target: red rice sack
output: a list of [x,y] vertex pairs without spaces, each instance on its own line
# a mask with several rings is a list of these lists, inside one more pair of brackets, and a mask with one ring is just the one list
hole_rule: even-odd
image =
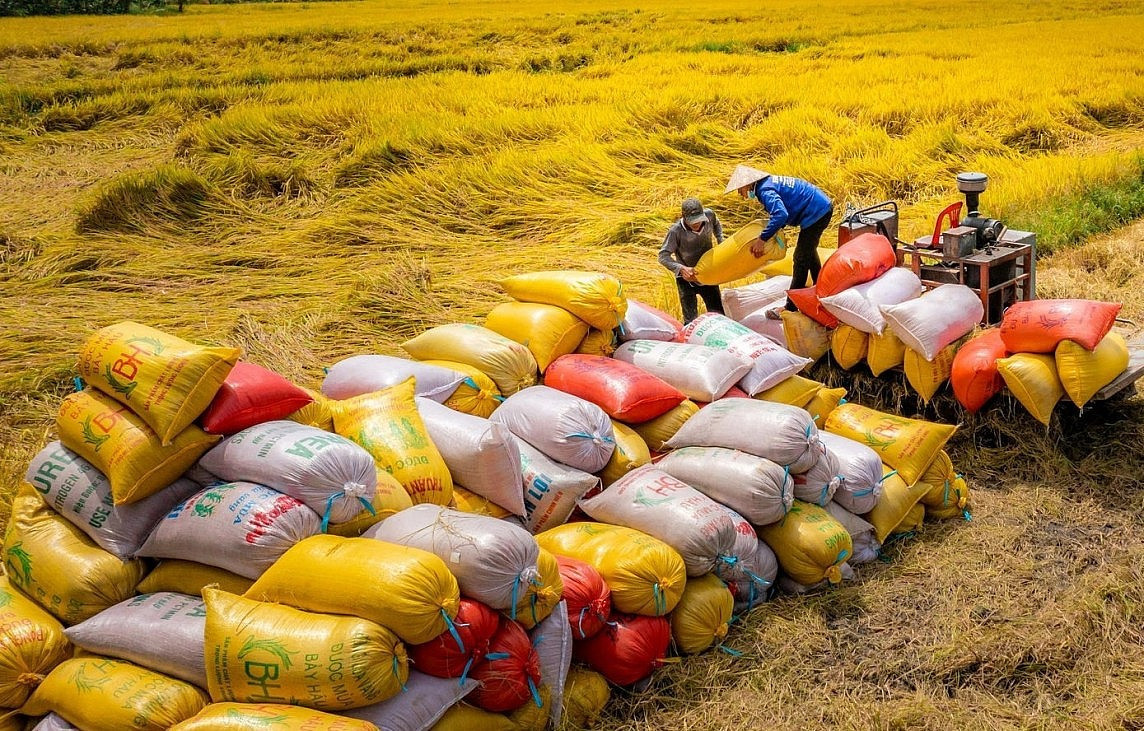
[[627,311],[618,329],[618,333],[620,341],[635,340],[648,340],[671,341],[677,341],[684,325],[667,313],[636,300],[629,299]]
[[564,586],[563,598],[566,603],[567,619],[574,639],[583,640],[594,635],[602,629],[611,611],[611,592],[599,571],[585,562],[566,556],[556,556]]
[[885,237],[878,234],[867,233],[858,236],[839,247],[822,265],[815,287],[818,298],[834,295],[846,289],[875,279],[896,265],[896,255],[890,241]]
[[651,617],[639,615],[613,614],[603,631],[588,639],[574,643],[573,657],[605,676],[612,683],[623,686],[631,685],[645,678],[656,668],[662,665],[667,655],[671,637],[671,625],[667,617]]
[[475,663],[480,661],[489,651],[490,642],[499,629],[501,616],[488,606],[475,600],[462,597],[452,627],[426,643],[407,646],[408,655],[413,667],[423,673],[442,678],[463,678]]
[[996,361],[1009,355],[999,329],[990,329],[969,341],[959,349],[953,360],[950,382],[956,398],[971,413],[979,410],[992,398],[1004,388],[1004,381],[997,368]]
[[515,710],[531,699],[541,706],[538,689],[541,680],[539,659],[528,635],[521,626],[514,621],[502,617],[499,628],[489,644],[489,651],[480,663],[475,663],[470,675],[479,685],[468,698],[469,702],[484,710],[494,712],[505,712]]
[[282,419],[311,403],[313,399],[307,392],[280,375],[261,366],[240,360],[232,368],[208,407],[199,420],[204,431],[214,434],[233,434],[260,423]]
[[559,358],[551,364],[545,375],[545,385],[596,404],[614,419],[627,423],[642,423],[662,415],[687,398],[683,393],[663,380],[629,363],[608,357],[572,354]]
[[832,313],[826,309],[816,293],[815,286],[788,291],[788,297],[798,310],[819,324],[830,329],[839,326],[839,319]]
[[1061,340],[1072,340],[1092,352],[1108,333],[1121,309],[1121,304],[1078,299],[1054,299],[1050,300],[1036,300],[1016,303],[1005,312],[1000,328],[1001,336],[1006,349],[1012,353],[1053,353]]

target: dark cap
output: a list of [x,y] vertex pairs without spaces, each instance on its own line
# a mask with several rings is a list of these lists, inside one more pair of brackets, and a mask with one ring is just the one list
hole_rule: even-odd
[[682,216],[686,224],[695,224],[706,220],[706,215],[701,201],[698,198],[690,197],[683,200],[682,205]]

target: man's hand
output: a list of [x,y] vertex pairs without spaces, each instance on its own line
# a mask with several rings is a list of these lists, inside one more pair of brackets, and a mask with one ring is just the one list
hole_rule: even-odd
[[768,242],[758,238],[757,238],[750,243],[750,251],[753,256],[757,258],[761,258],[766,253],[766,249]]
[[682,278],[689,282],[693,282],[694,283],[698,281],[693,268],[684,266],[680,268],[679,273]]

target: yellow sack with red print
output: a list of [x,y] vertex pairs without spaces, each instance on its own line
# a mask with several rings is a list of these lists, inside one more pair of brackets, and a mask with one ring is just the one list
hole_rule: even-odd
[[72,648],[59,622],[10,585],[7,578],[0,576],[0,709],[17,708],[23,704],[34,689],[53,668],[71,656]]
[[504,400],[495,382],[481,370],[468,364],[445,360],[425,360],[424,363],[450,369],[463,374],[465,378],[453,393],[443,404],[462,413],[488,418],[499,405]]
[[451,475],[440,453],[428,434],[415,402],[415,379],[411,377],[401,383],[382,390],[334,402],[333,408],[336,433],[357,442],[371,454],[378,465],[397,480],[406,490],[414,504],[425,503],[447,505],[451,499],[453,485]]
[[598,473],[605,487],[616,481],[632,470],[651,461],[651,456],[648,446],[643,439],[633,428],[616,421],[612,420],[615,449],[606,466]]
[[176,559],[164,559],[140,581],[136,588],[137,594],[144,594],[164,592],[176,592],[193,596],[201,596],[204,588],[212,585],[227,592],[242,594],[253,584],[253,580],[233,573],[224,569],[191,561]]
[[786,245],[781,236],[777,235],[765,244],[763,254],[757,258],[750,250],[751,243],[758,238],[765,226],[762,220],[754,220],[704,253],[694,267],[695,276],[701,285],[717,285],[744,278],[764,268],[767,264],[783,259],[786,253]]
[[25,482],[12,503],[12,513],[4,541],[4,567],[10,582],[67,625],[83,621],[103,610],[135,595],[135,586],[143,576],[144,564],[138,560],[125,562],[99,547],[80,530],[45,504],[33,488]]
[[774,552],[783,571],[799,584],[809,585],[816,584],[826,579],[835,584],[842,580],[840,565],[853,555],[852,539],[847,529],[822,507],[795,499],[792,506],[784,518],[779,522],[757,528],[758,535]]
[[87,338],[81,348],[77,365],[78,374],[89,384],[128,407],[156,432],[162,445],[167,445],[205,411],[241,354],[238,348],[198,346],[150,327],[129,320],[101,329]]
[[910,512],[930,489],[930,485],[919,480],[908,485],[899,472],[884,464],[884,475],[882,483],[882,493],[874,509],[863,516],[865,520],[874,526],[876,537],[879,543],[884,543],[887,537],[893,534],[900,525],[910,517]]
[[893,368],[903,364],[906,350],[906,346],[890,328],[886,328],[882,334],[870,334],[868,342],[866,360],[872,374],[877,376]]
[[114,504],[120,505],[136,502],[157,492],[172,483],[197,461],[221,436],[208,434],[195,425],[187,427],[165,446],[161,445],[157,434],[129,409],[98,391],[85,390],[68,395],[61,404],[56,423],[61,443],[93,465],[109,479]]
[[897,470],[906,483],[911,485],[918,481],[956,430],[955,426],[947,425],[912,419],[874,410],[851,402],[842,405],[833,410],[825,423],[826,431],[844,436],[870,447],[878,453],[884,463]]
[[853,368],[865,359],[868,348],[869,335],[849,325],[841,324],[831,333],[831,352],[838,365],[847,370]]
[[627,298],[623,295],[621,281],[610,275],[596,272],[574,271],[542,271],[513,276],[501,280],[500,285],[509,296],[518,301],[553,305],[564,309],[595,328],[601,330],[613,330],[621,325],[627,310]]
[[663,450],[665,443],[675,435],[687,420],[699,412],[699,406],[691,400],[685,400],[677,406],[662,415],[651,420],[639,424],[629,425],[644,441],[650,451],[659,452]]
[[671,614],[672,639],[678,652],[682,654],[697,654],[721,642],[727,633],[734,610],[734,597],[724,582],[714,574],[707,574],[700,577],[689,578],[681,598]]
[[361,721],[293,705],[254,703],[239,703],[223,702],[209,705],[196,715],[172,727],[170,731],[251,731],[262,728],[273,729],[280,731],[376,731],[378,727],[367,721]]
[[589,330],[588,324],[571,313],[555,305],[521,302],[506,302],[496,306],[486,315],[485,327],[501,335],[526,346],[532,354],[540,371],[544,372],[552,361],[561,356],[575,352]]

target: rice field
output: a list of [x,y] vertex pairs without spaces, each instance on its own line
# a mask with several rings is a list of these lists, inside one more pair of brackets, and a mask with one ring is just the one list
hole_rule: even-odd
[[[401,341],[435,324],[476,320],[502,297],[495,283],[502,275],[541,268],[597,269],[619,275],[630,295],[677,311],[672,280],[655,262],[655,252],[684,195],[699,195],[732,230],[757,215],[747,202],[720,193],[738,162],[814,180],[841,206],[900,201],[903,239],[927,233],[938,210],[958,198],[953,175],[979,169],[992,177],[982,208],[1013,226],[1041,233],[1040,294],[1121,300],[1130,319],[1144,316],[1144,180],[1144,9],[1129,0],[982,3],[890,0],[671,3],[664,0],[527,3],[363,0],[359,2],[189,6],[183,15],[0,19],[0,520],[28,459],[50,435],[58,401],[71,390],[77,344],[93,329],[129,317],[198,341],[241,345],[251,358],[311,387],[321,381],[323,366],[354,352],[394,352]],[[1136,397],[1062,416],[1048,433],[1012,403],[965,423],[951,451],[975,490],[973,521],[930,525],[916,539],[896,544],[856,582],[820,595],[777,600],[736,626],[727,645],[742,656],[716,652],[662,669],[646,693],[615,696],[602,728],[727,729],[755,722],[782,729],[1144,729],[1144,404]],[[854,378],[857,399],[914,412],[893,387]]]

